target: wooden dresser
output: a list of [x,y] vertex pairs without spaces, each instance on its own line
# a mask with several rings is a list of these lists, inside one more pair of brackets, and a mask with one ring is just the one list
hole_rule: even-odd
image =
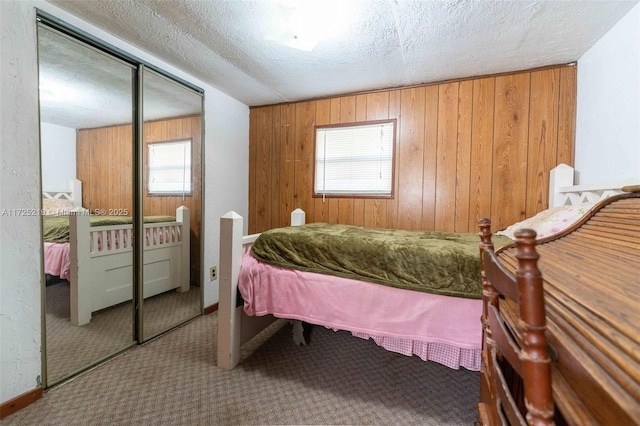
[[[548,340],[551,358],[552,387],[557,416],[556,422],[574,425],[640,425],[640,187],[628,187],[623,190],[634,192],[612,197],[598,204],[599,209],[593,211],[573,227],[558,236],[540,241],[535,247],[540,256],[538,263],[543,278]],[[496,252],[507,270],[514,273],[518,264],[513,246]],[[509,318],[516,338],[521,338],[518,328],[517,307],[501,302],[500,309]],[[486,371],[482,371],[481,402],[490,403],[492,398],[486,382]]]

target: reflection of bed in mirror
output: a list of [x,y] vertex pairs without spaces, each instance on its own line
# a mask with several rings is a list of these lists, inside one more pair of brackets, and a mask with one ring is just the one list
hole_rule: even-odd
[[[71,190],[62,192],[44,191],[43,209],[46,213],[43,220],[45,274],[69,280],[70,284],[71,324],[82,325],[90,322],[92,313],[132,299],[132,245],[134,238],[131,216],[125,211],[100,211],[101,215],[96,215],[80,206],[81,182],[76,180],[72,182]],[[175,289],[183,293],[190,288],[189,258],[190,254],[190,213],[188,207],[177,207],[175,216],[150,216],[144,218],[144,297],[148,298]]]
[[[79,180],[75,179],[70,181],[68,190],[43,190],[43,212],[45,216],[69,214],[73,209],[81,207],[82,195],[82,184]],[[44,266],[47,279],[47,284],[56,282],[59,280],[69,280],[70,276],[69,261],[69,242],[50,242],[45,236],[44,241]]]

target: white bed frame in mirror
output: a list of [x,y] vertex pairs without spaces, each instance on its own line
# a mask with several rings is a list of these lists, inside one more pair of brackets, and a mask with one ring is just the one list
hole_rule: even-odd
[[[240,347],[277,319],[270,315],[260,317],[245,315],[242,305],[238,306],[238,279],[243,255],[248,251],[259,234],[243,236],[243,217],[232,211],[220,218],[220,273],[218,335],[218,366],[225,369],[233,369],[240,361]],[[549,208],[562,205],[573,205],[588,202],[596,202],[622,192],[621,188],[630,182],[599,185],[574,185],[574,169],[566,164],[559,164],[550,173]],[[304,211],[297,209],[291,215],[291,226],[297,226],[305,223]]]
[[[133,262],[132,252],[133,232],[131,224],[103,226],[90,226],[90,212],[82,207],[82,182],[76,179],[70,182],[71,191],[43,191],[43,197],[49,199],[65,199],[73,201],[75,208],[69,217],[70,235],[69,241],[70,277],[70,320],[72,325],[81,326],[89,323],[93,312],[132,300],[133,292],[132,282],[133,274],[132,266]],[[176,208],[176,222],[144,223],[144,299],[174,289],[182,293],[190,290],[190,211],[186,206]]]
[[[132,242],[134,238],[132,224],[101,226],[90,226],[90,217],[88,210],[80,209],[77,215],[70,215],[70,281],[71,325],[84,325],[90,322],[92,313],[133,299],[133,271]],[[143,287],[144,299],[175,289],[179,292],[187,292],[190,288],[190,211],[186,206],[176,208],[176,222],[144,223]]]
[[73,179],[69,181],[69,189],[64,191],[50,190],[43,190],[43,199],[54,200],[59,200],[59,199],[71,201],[73,204],[74,208],[82,207],[82,182],[77,179]]

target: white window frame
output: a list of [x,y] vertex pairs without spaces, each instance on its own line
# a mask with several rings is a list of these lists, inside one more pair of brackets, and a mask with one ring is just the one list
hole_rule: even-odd
[[[314,152],[313,197],[386,198],[393,198],[395,163],[396,119],[340,124],[315,126],[314,141]],[[343,169],[338,168],[340,164],[344,165]],[[333,168],[333,179],[330,175]],[[370,166],[375,162],[375,167]],[[335,149],[332,153],[332,145]]]
[[[152,196],[191,196],[193,187],[192,170],[192,138],[167,141],[151,142],[147,144],[147,195]],[[179,148],[182,147],[183,158],[177,156],[171,157],[177,161],[172,164],[154,164],[154,151],[163,147]],[[162,170],[167,170],[182,171],[178,180],[162,184],[155,182],[156,174],[162,172]]]

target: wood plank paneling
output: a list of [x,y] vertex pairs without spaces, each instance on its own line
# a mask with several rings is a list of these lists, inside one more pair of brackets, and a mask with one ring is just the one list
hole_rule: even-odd
[[454,232],[470,232],[474,231],[476,227],[469,229],[469,218],[470,208],[469,201],[470,193],[471,155],[471,138],[473,103],[473,81],[463,81],[459,83],[458,102],[457,146],[456,162],[455,211]]
[[[400,155],[395,155],[393,187],[394,198],[386,200],[387,208],[387,222],[385,227],[390,228],[398,228],[399,204],[399,195],[400,189],[398,176],[400,171]],[[401,141],[400,134],[400,124],[403,122],[399,120],[401,113],[401,90],[394,90],[389,93],[389,111],[388,115],[389,119],[396,119],[396,133],[395,137],[396,145],[396,153],[401,149],[400,143]]]
[[557,159],[558,163],[564,163],[569,165],[573,165],[574,161],[575,144],[574,143],[575,136],[576,116],[577,92],[577,67],[564,67],[560,69],[559,107],[558,120]]
[[[102,178],[102,167],[96,167],[91,173],[91,179],[88,186],[89,192],[89,196],[85,196],[86,192],[84,185],[83,186],[83,198],[85,198],[89,201],[85,207],[91,210],[94,210],[102,206],[100,197],[101,193],[99,185]],[[101,151],[102,146],[101,142],[99,129],[91,133],[89,137],[90,141],[90,153],[89,164],[95,163],[102,164]],[[90,194],[95,194],[95,197],[91,197]]]
[[396,196],[399,205],[403,206],[398,215],[397,227],[403,229],[420,229],[422,225],[422,177],[424,154],[424,142],[425,100],[426,92],[424,86],[401,90],[401,114],[403,118],[399,124],[401,139],[396,141],[397,163],[396,180],[399,189]]
[[256,180],[255,184],[256,192],[256,226],[260,229],[267,229],[271,228],[271,204],[272,206],[271,193],[272,145],[273,127],[273,110],[275,106],[258,110],[257,119],[258,127],[257,125],[256,166]]
[[281,201],[280,212],[280,222],[279,226],[286,226],[290,225],[290,213],[296,208],[294,196],[295,186],[295,142],[294,138],[295,120],[295,105],[289,104],[282,107],[283,126],[282,133],[282,137],[280,140],[283,161],[280,165],[280,197]]
[[494,112],[495,78],[490,77],[474,81],[471,153],[470,168],[470,194],[469,219],[468,230],[476,230],[477,222],[479,218],[489,217],[491,213],[492,193],[492,174],[487,172],[493,168],[493,134]]
[[283,155],[282,150],[283,146],[282,141],[283,140],[282,133],[284,128],[282,122],[282,106],[273,106],[273,134],[271,160],[271,184],[270,193],[272,197],[270,205],[271,211],[271,228],[278,227],[281,219],[280,214],[282,203],[280,199],[281,194],[279,189],[281,184],[281,179],[280,171],[282,167]]
[[435,230],[436,194],[436,182],[438,131],[438,119],[439,89],[438,85],[426,86],[425,129],[425,143],[422,176],[422,185],[423,189],[422,198],[422,229],[431,231]]
[[508,225],[524,219],[526,211],[527,181],[528,123],[530,73],[523,73],[496,77],[494,130],[493,177],[493,190],[491,216],[492,224],[496,224],[493,229],[499,229]]
[[454,229],[455,217],[456,172],[458,109],[458,98],[459,82],[439,85],[438,122],[438,134],[436,154],[436,192],[435,231],[450,231]]
[[315,117],[316,102],[311,101],[296,104],[295,151],[295,176],[294,197],[296,206],[302,209],[306,212],[306,217],[309,222],[314,221],[313,182],[313,161],[314,157],[313,150],[314,125]]
[[[249,229],[255,233],[269,228],[258,214],[257,206],[271,211],[270,227],[289,224],[289,213],[295,206],[306,210],[308,222],[324,221],[389,228],[476,232],[478,217],[491,217],[495,229],[503,228],[546,207],[549,169],[562,161],[572,166],[575,122],[576,70],[571,65],[551,68],[345,96],[270,106],[250,108],[250,206]],[[394,197],[390,199],[350,198],[328,198],[325,202],[313,197],[313,144],[314,124],[352,123],[397,118],[395,162]],[[268,164],[272,167],[269,185],[261,193],[255,174],[263,168],[254,152],[266,149],[265,141],[270,133],[272,142]],[[260,120],[261,114],[272,114],[272,127]],[[280,107],[280,126],[277,119]]]
[[554,167],[557,161],[557,125],[559,101],[559,69],[548,69],[531,73],[529,128],[529,138],[527,162],[527,183],[526,216],[530,217],[537,212],[548,208],[548,195],[542,192],[549,186],[549,175],[546,171]]

